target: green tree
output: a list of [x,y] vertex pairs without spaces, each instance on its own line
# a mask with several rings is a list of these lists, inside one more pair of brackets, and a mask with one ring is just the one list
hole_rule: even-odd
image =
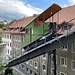
[[4,24],[5,23],[0,23],[0,28],[8,26],[10,23]]
[[0,23],[0,28],[4,27],[4,23]]
[[0,75],[4,73],[6,68],[5,65],[7,64],[0,64]]

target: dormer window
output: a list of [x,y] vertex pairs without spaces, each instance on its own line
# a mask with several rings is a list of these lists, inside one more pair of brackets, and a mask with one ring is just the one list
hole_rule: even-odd
[[67,32],[68,28],[66,24],[63,28],[64,32],[66,30]]
[[26,33],[30,33],[30,28],[28,28],[27,30],[26,28]]
[[13,31],[16,31],[18,29],[16,28],[15,27]]

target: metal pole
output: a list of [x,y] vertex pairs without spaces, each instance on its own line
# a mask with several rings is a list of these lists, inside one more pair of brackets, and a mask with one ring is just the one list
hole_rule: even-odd
[[51,52],[49,52],[48,55],[47,67],[47,75],[50,75],[51,67]]
[[54,75],[56,75],[56,48],[53,52],[53,56],[54,68]]

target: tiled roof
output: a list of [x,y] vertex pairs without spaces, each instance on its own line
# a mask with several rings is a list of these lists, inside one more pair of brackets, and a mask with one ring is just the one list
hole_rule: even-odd
[[24,32],[19,32],[19,27],[21,29],[26,26],[32,21],[36,18],[33,16],[29,17],[26,17],[22,19],[16,21],[12,23],[7,27],[5,28],[4,26],[3,29],[7,29],[8,27],[8,30],[5,30],[1,32],[0,33],[26,33]]
[[0,33],[21,33],[21,34],[26,32],[22,31],[24,32],[20,32],[17,30],[14,31],[10,30],[12,31],[1,31]]
[[5,22],[9,22],[6,20],[2,21]]
[[[59,24],[63,22],[63,21],[67,22],[74,18],[75,18],[75,5],[71,6],[68,7],[62,8],[62,10],[61,10],[54,15],[53,17],[53,21],[59,23]],[[52,21],[52,18],[50,18],[45,22],[49,22]],[[75,20],[74,20],[71,22],[75,23]]]
[[[58,23],[59,24],[60,24],[65,21],[66,22],[67,22],[74,18],[75,18],[75,5],[71,6],[65,8],[61,8],[63,9],[61,10],[54,15],[53,18],[53,21]],[[23,19],[19,20],[16,21],[12,23],[12,24],[7,27],[11,28],[19,28],[17,27],[21,28],[19,27],[25,27],[26,26],[35,19],[33,16],[31,17],[27,17]],[[14,33],[12,32],[16,33],[15,32],[19,33],[19,31],[15,30],[17,31],[9,31],[7,32],[11,32]],[[46,21],[46,22],[50,22],[52,19],[52,18],[51,18]],[[75,20],[74,20],[70,22],[75,23]],[[75,27],[74,26],[70,29],[74,29]],[[3,31],[6,32],[8,31]],[[65,33],[64,31],[63,33]]]
[[2,21],[0,21],[0,23],[9,22],[6,20]]
[[[71,6],[64,8],[57,13],[55,14],[53,19],[55,22],[62,23],[63,21],[67,22],[74,18],[75,18],[75,5],[74,5],[72,6]],[[74,23],[75,23],[75,20],[71,21]]]
[[[75,20],[74,17],[75,19],[75,5],[71,6],[68,7],[62,8],[63,9],[58,12],[52,17],[45,21],[48,22],[52,22],[52,18],[53,20],[53,22],[57,22],[57,24],[62,24],[63,22],[67,22],[71,20],[72,20],[72,21],[68,23],[71,24],[69,23],[73,24],[74,23],[75,25]],[[58,32],[58,33],[63,34],[67,32],[68,31],[62,31],[61,28]],[[71,30],[75,29],[75,28],[74,24],[70,29]],[[74,19],[74,20],[73,20],[71,19]],[[61,25],[60,27],[62,27]],[[63,25],[64,25],[64,24],[63,23]]]
[[0,23],[3,23],[3,21],[0,21]]
[[22,19],[21,19],[14,22],[10,25],[7,27],[11,28],[24,27],[28,25],[33,19],[34,21],[34,17],[27,17]]

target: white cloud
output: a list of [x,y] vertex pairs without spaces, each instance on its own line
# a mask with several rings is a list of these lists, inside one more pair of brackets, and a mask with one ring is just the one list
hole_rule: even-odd
[[65,5],[64,3],[64,7],[67,7],[66,3]]
[[63,8],[68,7],[66,6],[68,5],[64,4],[60,6]]
[[18,0],[0,0],[0,19],[8,19],[6,20],[18,19],[22,18],[24,16],[32,16],[34,14],[38,14],[44,10],[37,8],[36,8],[30,5],[31,4],[26,4],[25,2]]
[[70,4],[75,4],[75,0],[70,0],[68,1],[72,3]]

